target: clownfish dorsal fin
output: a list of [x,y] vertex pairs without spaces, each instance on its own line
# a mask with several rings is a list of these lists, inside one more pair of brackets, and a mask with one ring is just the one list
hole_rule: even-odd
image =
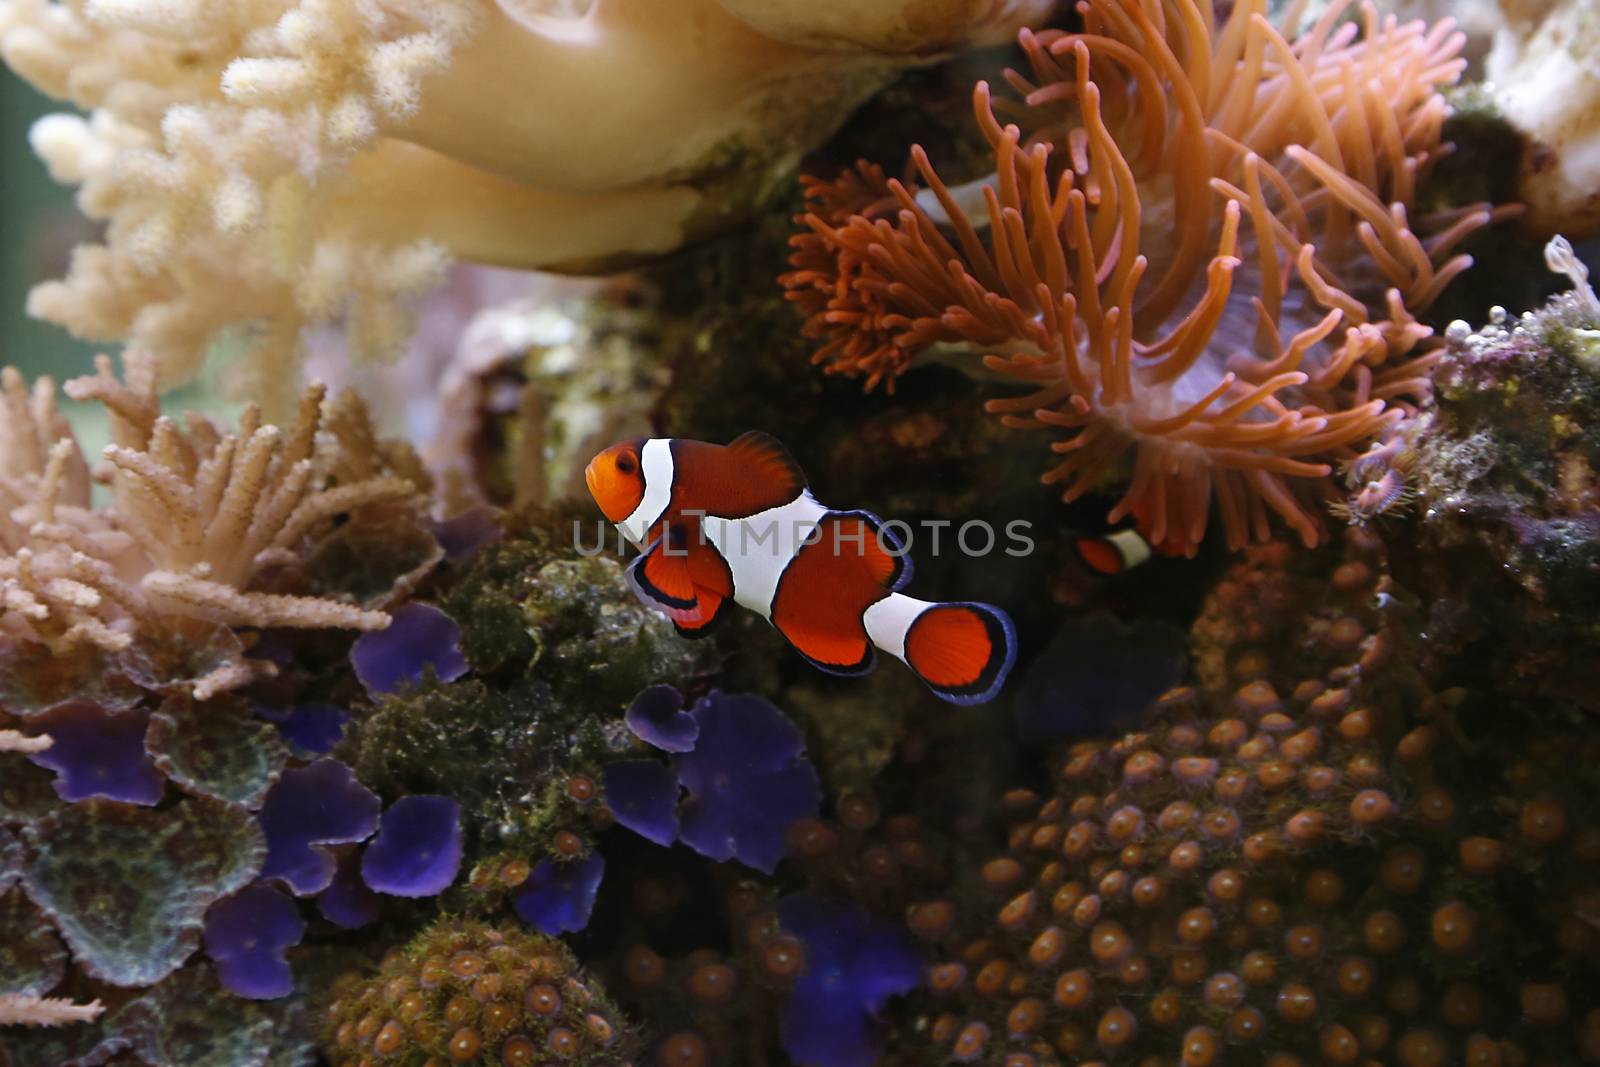
[[746,467],[765,484],[770,484],[776,497],[783,501],[791,500],[808,487],[806,476],[785,445],[770,434],[760,431],[749,431],[737,437],[726,446],[731,454],[737,458],[742,469]]

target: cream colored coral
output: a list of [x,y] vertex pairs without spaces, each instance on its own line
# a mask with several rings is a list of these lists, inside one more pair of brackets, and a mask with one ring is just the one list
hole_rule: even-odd
[[93,1021],[105,1010],[99,999],[87,1004],[78,1004],[65,999],[19,994],[0,994],[0,1026],[35,1026],[52,1027],[70,1023]]
[[31,754],[43,751],[51,747],[54,739],[47,735],[28,736],[14,729],[0,729],[0,752],[11,752]]
[[[202,619],[234,626],[381,629],[389,616],[333,599],[273,594],[253,588],[263,569],[297,558],[341,517],[374,505],[407,502],[420,507],[421,464],[409,451],[376,440],[359,401],[348,395],[328,402],[320,385],[304,390],[295,419],[286,430],[263,424],[258,407],[247,407],[232,433],[191,412],[182,426],[159,410],[151,361],[134,354],[125,358],[126,381],[118,381],[104,356],[95,375],[67,382],[63,390],[75,400],[96,400],[110,412],[111,437],[101,475],[112,488],[109,507],[90,509],[88,467],[53,404],[49,382],[29,393],[13,370],[4,372],[5,404],[0,410],[0,490],[8,506],[0,525],[9,553],[0,557],[0,630],[64,651],[85,643],[114,652],[129,646],[141,623],[167,615]],[[228,663],[194,685],[199,698],[251,680],[258,663]]]
[[1592,0],[1499,0],[1502,19],[1485,64],[1493,98],[1507,119],[1531,139],[1519,181],[1519,193],[1528,205],[1526,224],[1540,233],[1585,237],[1600,233],[1600,7]]
[[48,117],[34,128],[32,143],[58,180],[79,186],[84,213],[110,222],[106,242],[79,248],[66,278],[35,289],[29,311],[94,340],[128,339],[160,356],[164,382],[191,376],[218,337],[236,333],[256,374],[246,385],[273,408],[287,404],[304,327],[346,321],[358,356],[391,353],[410,331],[407,300],[436,282],[450,255],[505,266],[585,268],[662,253],[745,212],[793,162],[896,70],[971,42],[1000,36],[1052,6],[1042,0],[596,0],[580,13],[547,0],[0,0],[0,55],[24,77],[91,114]]

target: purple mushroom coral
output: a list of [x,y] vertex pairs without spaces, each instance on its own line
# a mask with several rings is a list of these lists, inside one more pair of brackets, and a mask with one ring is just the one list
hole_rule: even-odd
[[468,672],[468,664],[460,647],[461,629],[450,617],[437,608],[422,603],[410,603],[393,612],[391,624],[384,630],[366,633],[355,642],[349,655],[357,676],[372,697],[393,692],[405,685],[419,683],[430,666],[440,681],[453,681]]
[[[687,712],[680,709],[681,697],[672,687],[658,686],[643,691],[631,704],[625,719],[636,736],[673,755],[670,769],[654,760],[631,760],[608,764],[603,773],[607,802],[620,824],[663,846],[679,840],[704,856],[721,861],[734,859],[770,874],[785,853],[787,830],[796,820],[818,814],[821,798],[817,772],[804,756],[804,739],[799,729],[776,707],[760,696],[710,693]],[[689,793],[679,805],[680,791]]]
[[395,802],[383,816],[377,836],[366,848],[361,864],[362,878],[371,889],[387,895],[416,898],[435,895],[449,886],[459,871],[463,852],[460,807],[452,798],[434,795],[407,796]]
[[256,714],[276,724],[280,735],[299,750],[319,755],[331,751],[342,738],[349,716],[345,710],[335,705],[313,703],[286,707],[256,706]]
[[349,930],[362,927],[376,919],[382,911],[383,901],[381,896],[368,887],[361,875],[361,855],[356,849],[349,849],[340,857],[335,874],[327,889],[317,897],[318,908],[326,919]]
[[670,768],[655,760],[628,760],[608,764],[602,771],[606,802],[617,823],[659,845],[669,846],[677,840],[679,829],[678,806],[681,788],[677,777]]
[[699,725],[694,716],[682,708],[682,696],[675,688],[665,685],[647,687],[632,700],[625,714],[625,723],[635,735],[654,747],[665,752],[681,753],[693,750],[699,731]]
[[28,757],[33,763],[57,773],[54,788],[63,801],[74,802],[96,796],[138,805],[154,805],[161,797],[165,781],[147,753],[143,743],[151,714],[146,710],[113,711],[89,702],[72,702],[31,719],[31,724],[54,740],[52,746]]
[[347,765],[325,757],[306,766],[287,770],[268,792],[257,817],[267,839],[268,853],[259,877],[282,879],[296,895],[313,895],[329,887],[336,865],[335,857],[320,845],[345,844],[366,840],[377,826],[381,803],[378,797],[360,783]]
[[514,901],[515,910],[522,919],[541,933],[549,936],[582,930],[587,926],[604,872],[604,859],[597,851],[584,858],[566,863],[546,859],[535,865]]
[[293,975],[283,953],[299,943],[307,926],[293,900],[273,888],[258,882],[213,905],[205,914],[204,949],[216,965],[219,978],[226,989],[247,999],[271,999],[284,996],[293,991]]
[[786,851],[786,833],[795,820],[819,814],[821,797],[817,772],[803,754],[805,741],[799,729],[777,708],[760,696],[713,693],[697,702],[692,713],[699,728],[694,750],[674,756],[674,766],[689,795],[681,810],[681,840],[703,855],[718,860],[734,859],[770,874]]
[[860,905],[803,892],[780,900],[777,911],[782,928],[805,944],[806,970],[793,987],[781,1023],[781,1038],[790,1056],[803,1067],[873,1067],[882,1049],[876,1015],[891,996],[907,993],[919,984],[923,960],[906,930],[900,924],[873,919]]

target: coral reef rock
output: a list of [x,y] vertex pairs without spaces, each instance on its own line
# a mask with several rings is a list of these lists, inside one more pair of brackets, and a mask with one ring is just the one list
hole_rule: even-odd
[[1499,0],[1499,19],[1484,69],[1495,102],[1508,120],[1527,137],[1518,184],[1519,196],[1528,204],[1527,224],[1540,234],[1565,233],[1575,238],[1600,234],[1600,74],[1593,59],[1600,46],[1600,21],[1590,0]]
[[1592,653],[1600,633],[1593,606],[1600,601],[1600,307],[1582,264],[1563,240],[1551,242],[1551,265],[1573,273],[1577,288],[1520,317],[1495,308],[1489,323],[1475,331],[1462,321],[1450,326],[1448,347],[1436,372],[1436,406],[1413,433],[1421,540],[1420,588],[1431,596],[1430,640],[1436,655],[1462,666],[1476,663],[1484,683],[1512,691],[1558,695],[1600,713],[1600,667]]

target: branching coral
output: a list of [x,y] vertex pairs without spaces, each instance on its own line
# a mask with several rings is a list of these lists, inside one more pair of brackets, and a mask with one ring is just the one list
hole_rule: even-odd
[[80,1005],[64,999],[15,994],[0,994],[0,1025],[59,1026],[67,1023],[92,1021],[105,1010],[99,1001]]
[[53,742],[49,735],[27,736],[16,730],[8,729],[0,729],[0,752],[14,752],[29,754],[41,752],[49,748]]
[[886,0],[868,9],[837,3],[801,6],[776,0],[595,0],[582,15],[553,14],[549,3],[484,0],[240,0],[211,4],[183,0],[12,0],[0,6],[0,51],[11,66],[45,91],[92,113],[87,119],[55,115],[34,127],[33,144],[60,181],[81,186],[80,205],[90,217],[110,221],[105,244],[79,247],[67,278],[35,289],[30,311],[93,339],[127,338],[162,354],[165,379],[192,375],[211,341],[229,327],[245,328],[257,389],[284,403],[281,368],[296,361],[301,326],[342,318],[361,354],[393,352],[410,328],[402,302],[437,279],[448,255],[518,266],[574,265],[666,252],[760,199],[771,180],[897,69],[1021,23],[1047,6],[1044,0],[995,0],[976,6],[940,0]]
[[[995,175],[971,186],[948,187],[920,148],[912,154],[922,193],[867,165],[833,183],[810,183],[810,205],[784,285],[826,344],[815,357],[830,370],[892,383],[918,353],[942,343],[978,349],[987,369],[1033,388],[987,405],[1012,425],[1067,429],[1062,461],[1045,475],[1071,501],[1100,486],[1132,449],[1131,483],[1109,519],[1133,515],[1145,535],[1168,551],[1192,553],[1204,534],[1213,498],[1231,545],[1266,537],[1274,514],[1311,545],[1322,535],[1317,496],[1326,494],[1331,464],[1390,424],[1427,390],[1431,332],[1413,319],[1470,260],[1451,251],[1493,214],[1481,204],[1412,226],[1408,213],[1421,171],[1443,150],[1439,130],[1448,110],[1436,89],[1460,75],[1460,37],[1449,24],[1399,23],[1366,6],[1361,24],[1338,22],[1348,3],[1336,3],[1305,33],[1291,40],[1265,18],[1266,0],[1236,3],[1222,21],[1210,0],[1089,0],[1083,33],[1021,34],[1032,72],[1007,76],[1020,98],[994,102],[985,83],[973,94],[977,119],[994,155]],[[997,112],[1016,115],[1020,125],[1002,125]]]
[[[58,654],[84,644],[116,652],[129,648],[141,623],[174,616],[234,626],[378,629],[388,624],[388,615],[340,600],[266,591],[273,574],[297,562],[339,518],[381,505],[417,505],[424,479],[410,450],[376,442],[359,400],[345,396],[325,406],[321,387],[308,388],[288,431],[262,424],[258,408],[247,408],[232,434],[191,413],[184,428],[158,411],[151,361],[130,353],[126,382],[116,380],[104,358],[96,375],[67,382],[65,390],[73,399],[99,401],[110,412],[113,442],[104,453],[113,502],[107,508],[91,508],[89,468],[54,405],[52,383],[44,379],[28,394],[15,371],[6,371],[0,433],[7,476],[0,488],[6,506],[0,529],[7,554],[0,561],[4,601],[0,624],[10,635],[42,643]],[[229,663],[195,684],[201,697],[248,681],[253,669],[246,661]]]

